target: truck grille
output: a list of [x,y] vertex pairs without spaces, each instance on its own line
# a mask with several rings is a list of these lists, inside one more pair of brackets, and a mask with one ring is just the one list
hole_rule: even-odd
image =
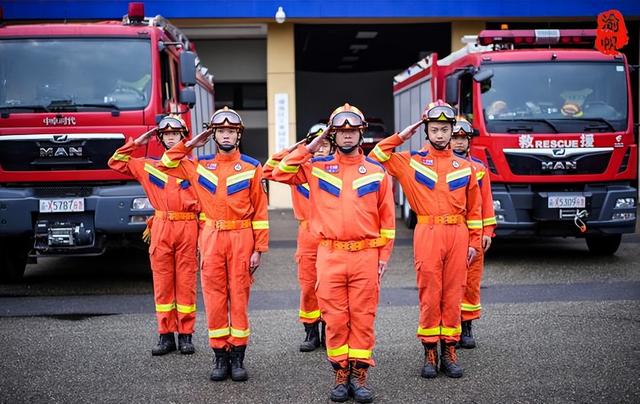
[[567,175],[590,174],[601,174],[605,172],[607,168],[612,154],[613,148],[586,148],[582,149],[505,149],[504,153],[512,173],[516,175]]
[[124,143],[124,134],[71,134],[67,135],[53,134],[31,134],[29,135],[10,135],[0,136],[0,165],[4,171],[44,171],[67,170],[99,170],[108,168],[108,161],[113,152]]

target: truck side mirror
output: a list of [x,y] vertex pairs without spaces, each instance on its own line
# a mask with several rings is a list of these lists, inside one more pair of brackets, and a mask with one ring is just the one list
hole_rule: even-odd
[[481,83],[491,79],[492,78],[494,74],[492,69],[482,69],[477,72],[477,73],[473,75],[473,80]]
[[193,87],[187,87],[182,89],[181,88],[179,95],[179,102],[183,104],[187,104],[189,109],[190,109],[194,107],[196,103],[196,96],[195,91]]
[[452,106],[458,104],[459,80],[459,74],[453,74],[446,78],[446,86],[445,84],[446,91],[445,98],[445,102]]
[[183,86],[192,86],[196,84],[196,53],[189,51],[185,51],[180,54],[180,80]]

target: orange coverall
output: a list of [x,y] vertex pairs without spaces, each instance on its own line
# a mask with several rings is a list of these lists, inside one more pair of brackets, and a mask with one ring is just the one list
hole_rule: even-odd
[[262,183],[263,172],[260,163],[251,157],[241,154],[236,150],[230,154],[218,153],[214,156],[204,156],[195,161],[188,158],[192,149],[180,142],[162,156],[163,170],[172,175],[187,179],[194,184],[202,210],[206,216],[206,223],[199,242],[201,247],[201,280],[207,317],[209,342],[212,348],[224,348],[247,345],[250,332],[248,317],[248,307],[252,277],[249,270],[250,258],[254,251],[263,252],[268,251],[268,227],[267,198]]
[[396,133],[378,143],[369,155],[382,163],[391,175],[397,178],[412,208],[418,216],[418,223],[414,232],[414,254],[420,305],[419,326],[417,332],[418,338],[425,343],[434,343],[442,339],[448,342],[458,341],[461,331],[461,303],[466,281],[468,247],[473,247],[478,253],[481,248],[482,219],[481,214],[481,200],[477,180],[470,162],[454,155],[450,149],[441,151],[429,146],[420,151],[394,153],[393,149],[404,142]]
[[[461,306],[463,321],[472,320],[480,318],[481,309],[480,298],[480,286],[483,272],[484,262],[484,250],[481,248],[476,257],[468,267],[466,287]],[[469,160],[474,167],[480,190],[482,201],[481,205],[483,226],[482,233],[487,236],[494,237],[494,231],[496,224],[489,174],[481,160],[469,156]]]
[[[306,182],[302,184],[291,185],[291,191],[294,214],[295,218],[299,221],[295,259],[298,266],[298,279],[301,291],[300,297],[299,320],[303,323],[312,324],[320,320],[321,315],[315,290],[317,278],[316,273],[316,263],[319,241],[318,237],[313,235],[310,230],[309,213],[309,186]],[[266,163],[264,169],[264,178],[268,180],[274,180],[272,173],[274,167],[289,153],[286,149],[273,155]]]
[[308,183],[310,190],[310,201],[311,231],[321,239],[317,257],[317,284],[316,291],[323,319],[326,323],[326,341],[329,360],[345,368],[350,360],[356,360],[373,365],[372,351],[374,346],[374,321],[379,298],[379,284],[378,267],[379,261],[387,262],[390,256],[395,235],[395,211],[390,180],[381,166],[363,155],[349,156],[338,153],[333,156],[314,158],[303,147],[295,150],[285,157],[273,171],[273,178],[277,181],[288,183]]
[[108,163],[111,168],[124,174],[131,175],[139,181],[155,211],[155,215],[150,222],[151,237],[149,250],[153,279],[156,313],[159,334],[177,332],[184,334],[193,334],[196,314],[196,275],[198,267],[196,253],[198,233],[197,216],[199,206],[193,185],[188,181],[172,177],[160,171],[156,166],[159,162],[153,159],[140,157],[130,157],[136,147],[132,138],[127,143],[116,151]]

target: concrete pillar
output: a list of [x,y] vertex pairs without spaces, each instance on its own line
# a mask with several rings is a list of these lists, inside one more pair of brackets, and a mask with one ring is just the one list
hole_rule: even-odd
[[[276,136],[277,132],[276,123],[276,108],[275,99],[277,94],[287,94],[288,103],[288,145],[294,144],[296,140],[296,104],[294,26],[292,23],[277,24],[272,22],[268,25],[267,40],[267,96],[269,152],[270,156],[277,151]],[[270,207],[277,208],[288,208],[292,206],[289,186],[277,183],[270,182]]]
[[461,41],[461,38],[466,35],[477,35],[481,31],[485,29],[486,24],[482,21],[455,21],[451,23],[451,53],[465,46]]

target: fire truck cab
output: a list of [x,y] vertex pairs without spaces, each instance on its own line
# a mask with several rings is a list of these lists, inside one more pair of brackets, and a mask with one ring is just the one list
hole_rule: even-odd
[[[628,63],[624,55],[605,55],[592,49],[596,30],[501,30],[481,32],[478,36],[464,37],[465,47],[440,60],[437,54],[429,55],[394,78],[396,132],[416,121],[425,105],[438,97],[455,106],[460,114],[473,124],[475,135],[472,141],[471,154],[485,163],[491,177],[498,236],[567,236],[584,237],[591,253],[612,254],[617,250],[623,233],[634,233],[636,224],[638,150],[635,136]],[[403,217],[409,226],[415,225],[415,217],[402,193],[396,193]],[[425,141],[424,136],[416,135],[400,149],[420,149]]]
[[[132,3],[122,21],[0,26],[0,281],[21,280],[29,256],[33,258],[49,255],[97,255],[114,245],[139,241],[147,217],[154,213],[140,185],[131,178],[110,170],[107,163],[113,152],[129,138],[137,136],[155,126],[168,113],[180,113],[192,131],[197,131],[213,112],[213,77],[199,61],[194,46],[182,32],[162,17],[145,18],[143,3]],[[161,157],[162,148],[153,140],[145,147],[140,148],[135,156]]]

